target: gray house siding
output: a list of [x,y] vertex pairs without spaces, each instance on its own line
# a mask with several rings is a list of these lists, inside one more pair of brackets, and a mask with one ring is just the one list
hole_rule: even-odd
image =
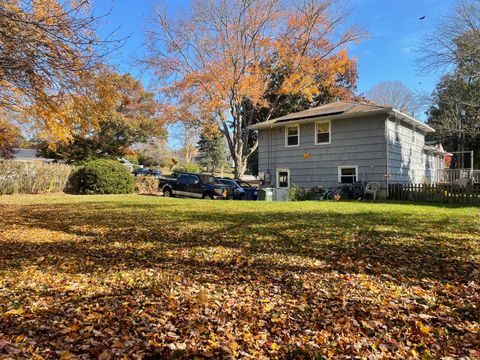
[[423,149],[425,138],[425,134],[411,125],[400,122],[398,128],[399,132],[398,140],[395,129],[396,125],[394,120],[389,120],[387,126],[388,130],[387,134],[389,147],[388,149],[389,161],[388,160],[389,167],[388,171],[390,175],[389,179],[391,183],[421,183],[426,177],[425,153]]
[[270,182],[265,186],[276,186],[276,169],[288,169],[290,173],[290,183],[303,187],[311,187],[317,185],[321,185],[329,187],[338,185],[338,172],[339,166],[358,166],[358,180],[370,181],[379,181],[385,188],[386,159],[385,116],[378,116],[371,118],[362,117],[331,120],[331,144],[315,145],[315,119],[308,123],[300,124],[300,143],[298,147],[285,147],[285,126],[259,130],[259,172],[270,173]]

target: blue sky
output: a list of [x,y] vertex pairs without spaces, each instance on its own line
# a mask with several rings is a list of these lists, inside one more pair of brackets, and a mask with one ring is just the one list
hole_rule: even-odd
[[[398,80],[403,81],[406,85],[415,90],[432,91],[439,75],[425,74],[420,74],[415,63],[416,56],[415,50],[421,47],[419,43],[423,34],[433,31],[436,20],[451,8],[455,0],[352,0],[353,11],[351,15],[351,20],[361,24],[369,34],[368,38],[350,50],[350,55],[358,57],[359,78],[358,83],[358,92],[366,92],[373,85],[381,81]],[[97,0],[95,7],[95,14],[100,15],[110,12],[101,25],[100,32],[106,34],[119,27],[116,37],[130,36],[119,53],[111,56],[109,61],[118,66],[121,71],[136,73],[134,60],[142,55],[143,32],[154,7],[155,0]],[[173,0],[168,2],[171,8],[185,5],[187,0]],[[425,20],[419,21],[421,16],[426,16]],[[149,76],[143,76],[147,83]]]
[[[439,74],[421,74],[416,64],[416,51],[421,50],[421,38],[425,34],[433,31],[436,23],[441,16],[446,14],[452,7],[455,0],[350,0],[353,8],[350,20],[359,24],[369,33],[369,37],[350,49],[350,55],[358,58],[358,93],[366,93],[376,82],[400,80],[414,91],[431,93],[438,79]],[[142,77],[147,87],[150,79],[148,74],[140,74],[135,65],[135,60],[141,57],[143,49],[144,32],[157,0],[96,0],[95,9],[96,16],[110,13],[105,18],[99,30],[100,34],[104,36],[117,28],[116,37],[129,36],[124,45],[119,52],[110,56],[109,61],[118,67],[120,71],[129,72]],[[186,6],[188,0],[168,0],[168,6],[174,10],[176,6]],[[424,20],[419,19],[426,16]]]

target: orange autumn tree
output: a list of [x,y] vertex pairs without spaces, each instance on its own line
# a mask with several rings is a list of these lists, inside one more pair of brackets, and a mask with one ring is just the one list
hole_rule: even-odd
[[80,125],[70,131],[72,138],[70,142],[66,143],[59,141],[51,143],[48,134],[38,133],[39,148],[45,156],[68,162],[82,161],[92,157],[105,157],[116,158],[127,154],[133,151],[132,146],[137,143],[146,143],[157,137],[162,138],[167,134],[158,115],[158,106],[154,93],[145,90],[141,81],[128,74],[121,74],[103,66],[98,73],[91,73],[89,95],[75,94],[73,103],[70,107],[70,112],[90,126],[86,130]]
[[356,63],[348,57],[346,48],[350,43],[359,41],[363,35],[357,27],[344,25],[348,13],[341,8],[343,3],[335,0],[190,0],[190,11],[172,14],[159,10],[155,14],[152,27],[147,33],[149,55],[146,62],[158,77],[163,103],[163,116],[169,121],[202,122],[204,127],[218,126],[225,137],[234,163],[235,176],[239,177],[243,175],[249,157],[258,146],[248,127],[260,119],[255,115],[261,109],[267,109],[267,113],[260,120],[267,120],[277,113],[282,99],[286,96],[302,96],[310,100],[326,89],[339,97],[348,98],[353,96],[351,89],[343,87],[339,78],[348,78],[352,84],[356,80]]
[[86,129],[91,125],[78,117],[72,107],[79,95],[89,95],[90,84],[90,72],[94,71],[105,55],[114,49],[119,43],[115,41],[101,40],[95,35],[94,31],[99,19],[92,14],[88,0],[1,0],[0,5],[0,110],[16,113],[16,119],[23,119],[25,129],[38,128],[54,140],[68,141],[71,137],[71,130],[79,126]]
[[11,158],[15,152],[15,148],[21,144],[22,138],[21,133],[19,128],[14,122],[9,119],[9,113],[3,110],[0,110],[0,158]]

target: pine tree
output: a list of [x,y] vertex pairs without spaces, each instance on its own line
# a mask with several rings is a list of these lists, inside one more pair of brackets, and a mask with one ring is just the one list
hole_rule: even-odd
[[226,158],[225,144],[224,143],[223,137],[220,133],[214,134],[207,134],[203,133],[200,135],[200,139],[198,143],[199,157],[199,161],[202,166],[207,168],[207,170],[213,174],[215,170],[219,168],[227,163]]

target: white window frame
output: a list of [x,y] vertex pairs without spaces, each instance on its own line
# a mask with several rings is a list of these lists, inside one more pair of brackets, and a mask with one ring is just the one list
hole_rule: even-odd
[[[293,124],[291,125],[286,125],[285,128],[285,146],[286,148],[290,148],[299,147],[300,145],[300,124]],[[288,129],[291,128],[297,128],[297,133],[298,141],[297,145],[288,145]]]
[[276,188],[280,188],[279,183],[279,173],[281,172],[285,172],[289,175],[287,175],[288,185],[286,188],[284,187],[281,188],[284,189],[289,189],[291,184],[290,181],[290,170],[288,169],[276,169]]
[[355,168],[355,177],[354,182],[358,182],[358,165],[341,165],[343,166],[338,166],[338,183],[341,184],[341,176],[342,178],[341,170],[344,169],[348,169]]
[[[332,131],[331,130],[331,120],[326,120],[322,121],[319,121],[315,122],[314,141],[315,145],[326,145],[331,144]],[[328,123],[329,142],[322,142],[320,143],[316,140],[318,140],[318,125],[321,124],[325,124]]]

